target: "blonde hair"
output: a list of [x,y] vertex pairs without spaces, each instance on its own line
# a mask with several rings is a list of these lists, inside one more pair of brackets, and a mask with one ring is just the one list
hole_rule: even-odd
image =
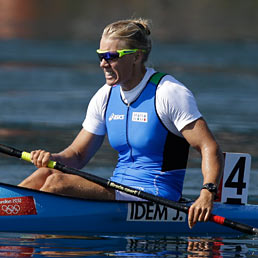
[[118,39],[124,42],[125,43],[127,48],[132,49],[136,49],[134,48],[145,50],[144,54],[144,58],[143,62],[147,61],[150,52],[152,47],[152,44],[150,36],[151,32],[150,31],[150,21],[146,19],[139,18],[137,19],[133,19],[121,20],[110,24],[106,26],[103,32],[102,37],[106,37],[114,39]]

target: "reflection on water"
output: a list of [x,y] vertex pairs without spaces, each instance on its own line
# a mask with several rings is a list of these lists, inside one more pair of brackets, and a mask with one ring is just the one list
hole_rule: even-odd
[[104,257],[108,256],[115,257],[186,257],[190,258],[197,257],[243,257],[256,256],[258,253],[258,239],[254,238],[246,238],[242,240],[238,238],[218,237],[178,237],[136,236],[104,236],[100,237],[88,236],[35,235],[24,234],[17,235],[5,234],[0,234],[0,255],[6,257],[96,257]]

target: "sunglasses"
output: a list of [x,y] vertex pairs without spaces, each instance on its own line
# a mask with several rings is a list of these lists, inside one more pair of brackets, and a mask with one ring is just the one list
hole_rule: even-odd
[[146,52],[145,50],[137,49],[128,49],[116,50],[115,52],[111,52],[98,49],[97,51],[96,51],[101,62],[104,58],[106,62],[107,61],[114,60],[123,57],[125,55],[134,53],[138,51],[141,51]]

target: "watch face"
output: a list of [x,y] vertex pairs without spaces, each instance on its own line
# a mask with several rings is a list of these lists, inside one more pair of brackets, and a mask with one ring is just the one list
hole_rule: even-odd
[[216,189],[216,186],[213,184],[209,184],[208,187],[209,189],[214,190]]
[[202,188],[206,189],[211,192],[217,192],[217,186],[216,185],[212,183],[209,183],[202,186],[204,187]]

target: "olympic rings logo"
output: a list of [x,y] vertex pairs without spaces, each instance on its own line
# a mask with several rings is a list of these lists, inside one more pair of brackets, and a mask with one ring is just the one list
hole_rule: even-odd
[[2,205],[2,211],[9,215],[13,215],[11,214],[15,215],[19,213],[18,212],[20,211],[20,206],[17,204],[13,205]]

